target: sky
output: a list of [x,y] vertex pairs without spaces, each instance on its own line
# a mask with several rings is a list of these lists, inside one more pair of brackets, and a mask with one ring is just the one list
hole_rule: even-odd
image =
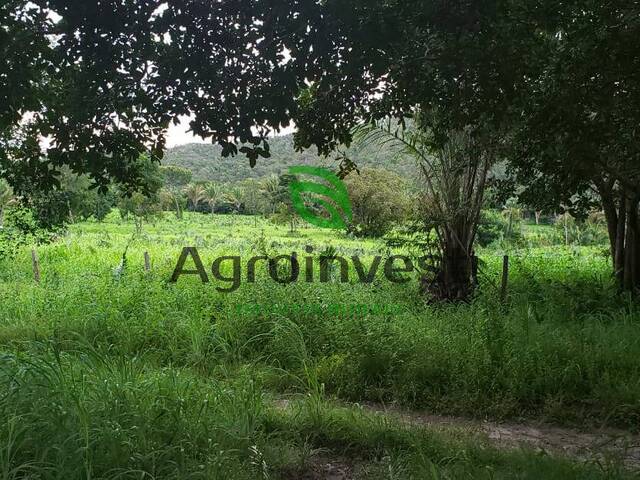
[[195,136],[188,132],[189,128],[189,117],[183,117],[179,125],[173,125],[173,122],[169,129],[167,137],[167,147],[172,148],[176,146],[192,143],[210,143],[210,140],[204,141],[199,137]]
[[[167,137],[167,148],[170,148],[191,143],[211,143],[211,140],[203,140],[200,137],[192,135],[189,131],[189,117],[182,117],[180,124],[176,125],[171,124]],[[295,127],[292,126],[285,129],[278,134],[278,136],[290,134],[295,131]]]

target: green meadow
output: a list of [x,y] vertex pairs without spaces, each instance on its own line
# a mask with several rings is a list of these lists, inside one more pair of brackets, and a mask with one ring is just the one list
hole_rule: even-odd
[[[407,284],[392,283],[380,271],[371,285],[360,282],[351,262],[348,283],[341,282],[339,268],[331,269],[329,282],[315,282],[276,283],[260,263],[253,283],[247,281],[246,262],[254,256],[297,255],[317,259],[325,252],[350,258],[357,255],[367,266],[377,256],[403,255],[380,240],[360,240],[338,232],[301,227],[295,232],[256,217],[188,214],[178,222],[170,214],[136,234],[134,225],[112,212],[104,222],[79,222],[49,245],[24,245],[12,256],[0,259],[0,479],[184,479],[299,479],[332,478],[317,473],[319,463],[345,464],[354,479],[502,479],[573,479],[636,478],[614,458],[587,464],[527,449],[498,450],[476,434],[408,425],[368,412],[358,404],[393,404],[399,408],[468,418],[518,421],[535,420],[562,426],[615,427],[635,432],[640,418],[640,309],[637,303],[616,294],[606,246],[579,247],[552,245],[549,227],[527,226],[519,247],[480,249],[480,289],[470,304],[430,305],[419,294],[419,274],[406,274]],[[182,276],[176,284],[169,282],[183,247],[196,247],[209,274],[213,260],[226,256],[242,257],[241,284],[232,294],[218,291],[231,282],[213,279],[204,285],[197,276]],[[500,300],[502,257],[511,257],[507,301]],[[34,282],[31,250],[37,250],[42,279]],[[150,254],[151,271],[144,269],[144,252]],[[232,277],[228,261],[220,273]]]

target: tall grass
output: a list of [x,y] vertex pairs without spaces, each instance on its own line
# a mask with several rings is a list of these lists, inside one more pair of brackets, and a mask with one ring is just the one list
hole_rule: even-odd
[[[312,434],[307,420],[280,417],[265,405],[263,394],[304,393],[316,399],[316,420],[321,423],[334,414],[321,407],[325,394],[355,401],[390,401],[443,413],[498,417],[540,417],[559,423],[615,424],[635,429],[640,418],[640,312],[635,302],[616,296],[604,247],[511,250],[512,266],[508,303],[499,303],[497,291],[502,251],[482,250],[482,289],[470,305],[427,306],[418,295],[418,278],[405,285],[392,284],[381,275],[369,286],[353,280],[278,285],[261,269],[255,285],[244,281],[236,293],[224,294],[194,278],[182,278],[176,285],[168,282],[182,247],[197,245],[206,265],[222,255],[289,254],[311,244],[318,253],[329,247],[344,256],[359,255],[365,262],[390,252],[382,243],[304,228],[295,234],[255,219],[190,215],[183,223],[163,221],[131,240],[133,226],[112,216],[105,224],[85,223],[73,226],[69,234],[52,245],[38,247],[43,282],[33,282],[29,248],[20,249],[14,257],[0,260],[0,311],[1,383],[0,471],[4,478],[256,478],[281,475],[304,455],[305,445],[336,447],[358,441],[356,432],[341,433],[342,416],[323,425],[320,435]],[[442,468],[443,453],[391,449],[388,458],[383,453],[367,459],[383,469],[412,468],[414,478],[470,478],[478,464],[499,464],[497,453],[467,462],[466,467]],[[365,310],[347,316],[328,308],[332,305],[398,305],[394,315]],[[248,305],[279,305],[303,304],[319,306],[308,313],[274,309],[239,315],[239,308]],[[525,455],[495,470],[504,473],[536,462]],[[556,478],[580,478],[572,466],[561,466]],[[151,253],[153,272],[143,272],[143,251]],[[114,275],[127,244],[131,243],[123,270]],[[376,439],[383,450],[396,440]],[[549,472],[558,466],[549,459]]]

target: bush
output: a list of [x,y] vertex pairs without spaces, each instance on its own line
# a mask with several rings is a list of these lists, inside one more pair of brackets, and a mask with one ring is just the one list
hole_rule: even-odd
[[494,210],[484,210],[481,215],[477,236],[477,241],[480,246],[485,247],[495,243],[506,241],[512,244],[520,244],[524,238],[522,234],[521,219],[512,219],[510,227],[508,218],[502,213]]
[[597,213],[592,213],[586,220],[582,221],[577,220],[569,214],[565,214],[557,217],[554,224],[556,235],[558,239],[558,243],[571,245],[586,246],[607,245],[609,240],[606,224],[606,221],[602,215]]
[[395,224],[405,220],[410,210],[410,202],[408,192],[408,186],[406,180],[394,173],[381,169],[365,169],[359,174],[350,175],[345,181],[351,199],[353,212],[353,219],[351,227],[352,232],[359,236],[377,237],[382,236],[391,230]]
[[48,243],[54,239],[56,235],[56,231],[51,231],[41,228],[32,210],[22,207],[13,207],[5,211],[3,224],[0,228],[0,257],[8,256],[12,253],[19,247],[26,244],[35,243],[41,244]]

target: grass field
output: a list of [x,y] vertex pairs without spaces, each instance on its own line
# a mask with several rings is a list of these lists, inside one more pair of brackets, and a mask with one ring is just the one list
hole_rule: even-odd
[[[477,418],[542,420],[556,424],[588,427],[611,425],[636,431],[640,418],[640,308],[633,301],[615,296],[606,247],[534,247],[512,251],[481,250],[481,291],[471,305],[428,306],[418,295],[418,277],[403,285],[391,283],[380,273],[371,285],[358,283],[352,268],[349,284],[340,283],[336,271],[331,282],[277,284],[259,267],[257,282],[249,283],[243,270],[240,288],[232,293],[219,292],[220,280],[204,285],[195,276],[168,283],[183,246],[196,246],[207,269],[217,257],[239,255],[244,262],[255,255],[301,254],[312,245],[316,254],[330,250],[346,257],[357,255],[367,264],[376,256],[393,254],[381,241],[364,241],[333,232],[302,228],[297,233],[251,217],[188,215],[181,223],[167,217],[134,237],[134,226],[112,213],[104,223],[78,223],[54,244],[37,247],[42,275],[41,284],[34,283],[29,245],[0,263],[0,338],[2,362],[0,373],[0,478],[233,478],[326,478],[312,472],[321,459],[346,462],[358,478],[559,478],[633,478],[615,460],[587,466],[527,450],[499,451],[474,436],[407,426],[373,416],[356,407],[337,408],[331,400],[350,402],[392,402],[411,409]],[[508,302],[501,303],[498,294],[502,257],[507,252],[512,257]],[[145,274],[143,252],[151,254],[152,271]],[[287,410],[276,406],[282,397],[295,400]],[[391,311],[377,311],[379,305],[393,307]]]

